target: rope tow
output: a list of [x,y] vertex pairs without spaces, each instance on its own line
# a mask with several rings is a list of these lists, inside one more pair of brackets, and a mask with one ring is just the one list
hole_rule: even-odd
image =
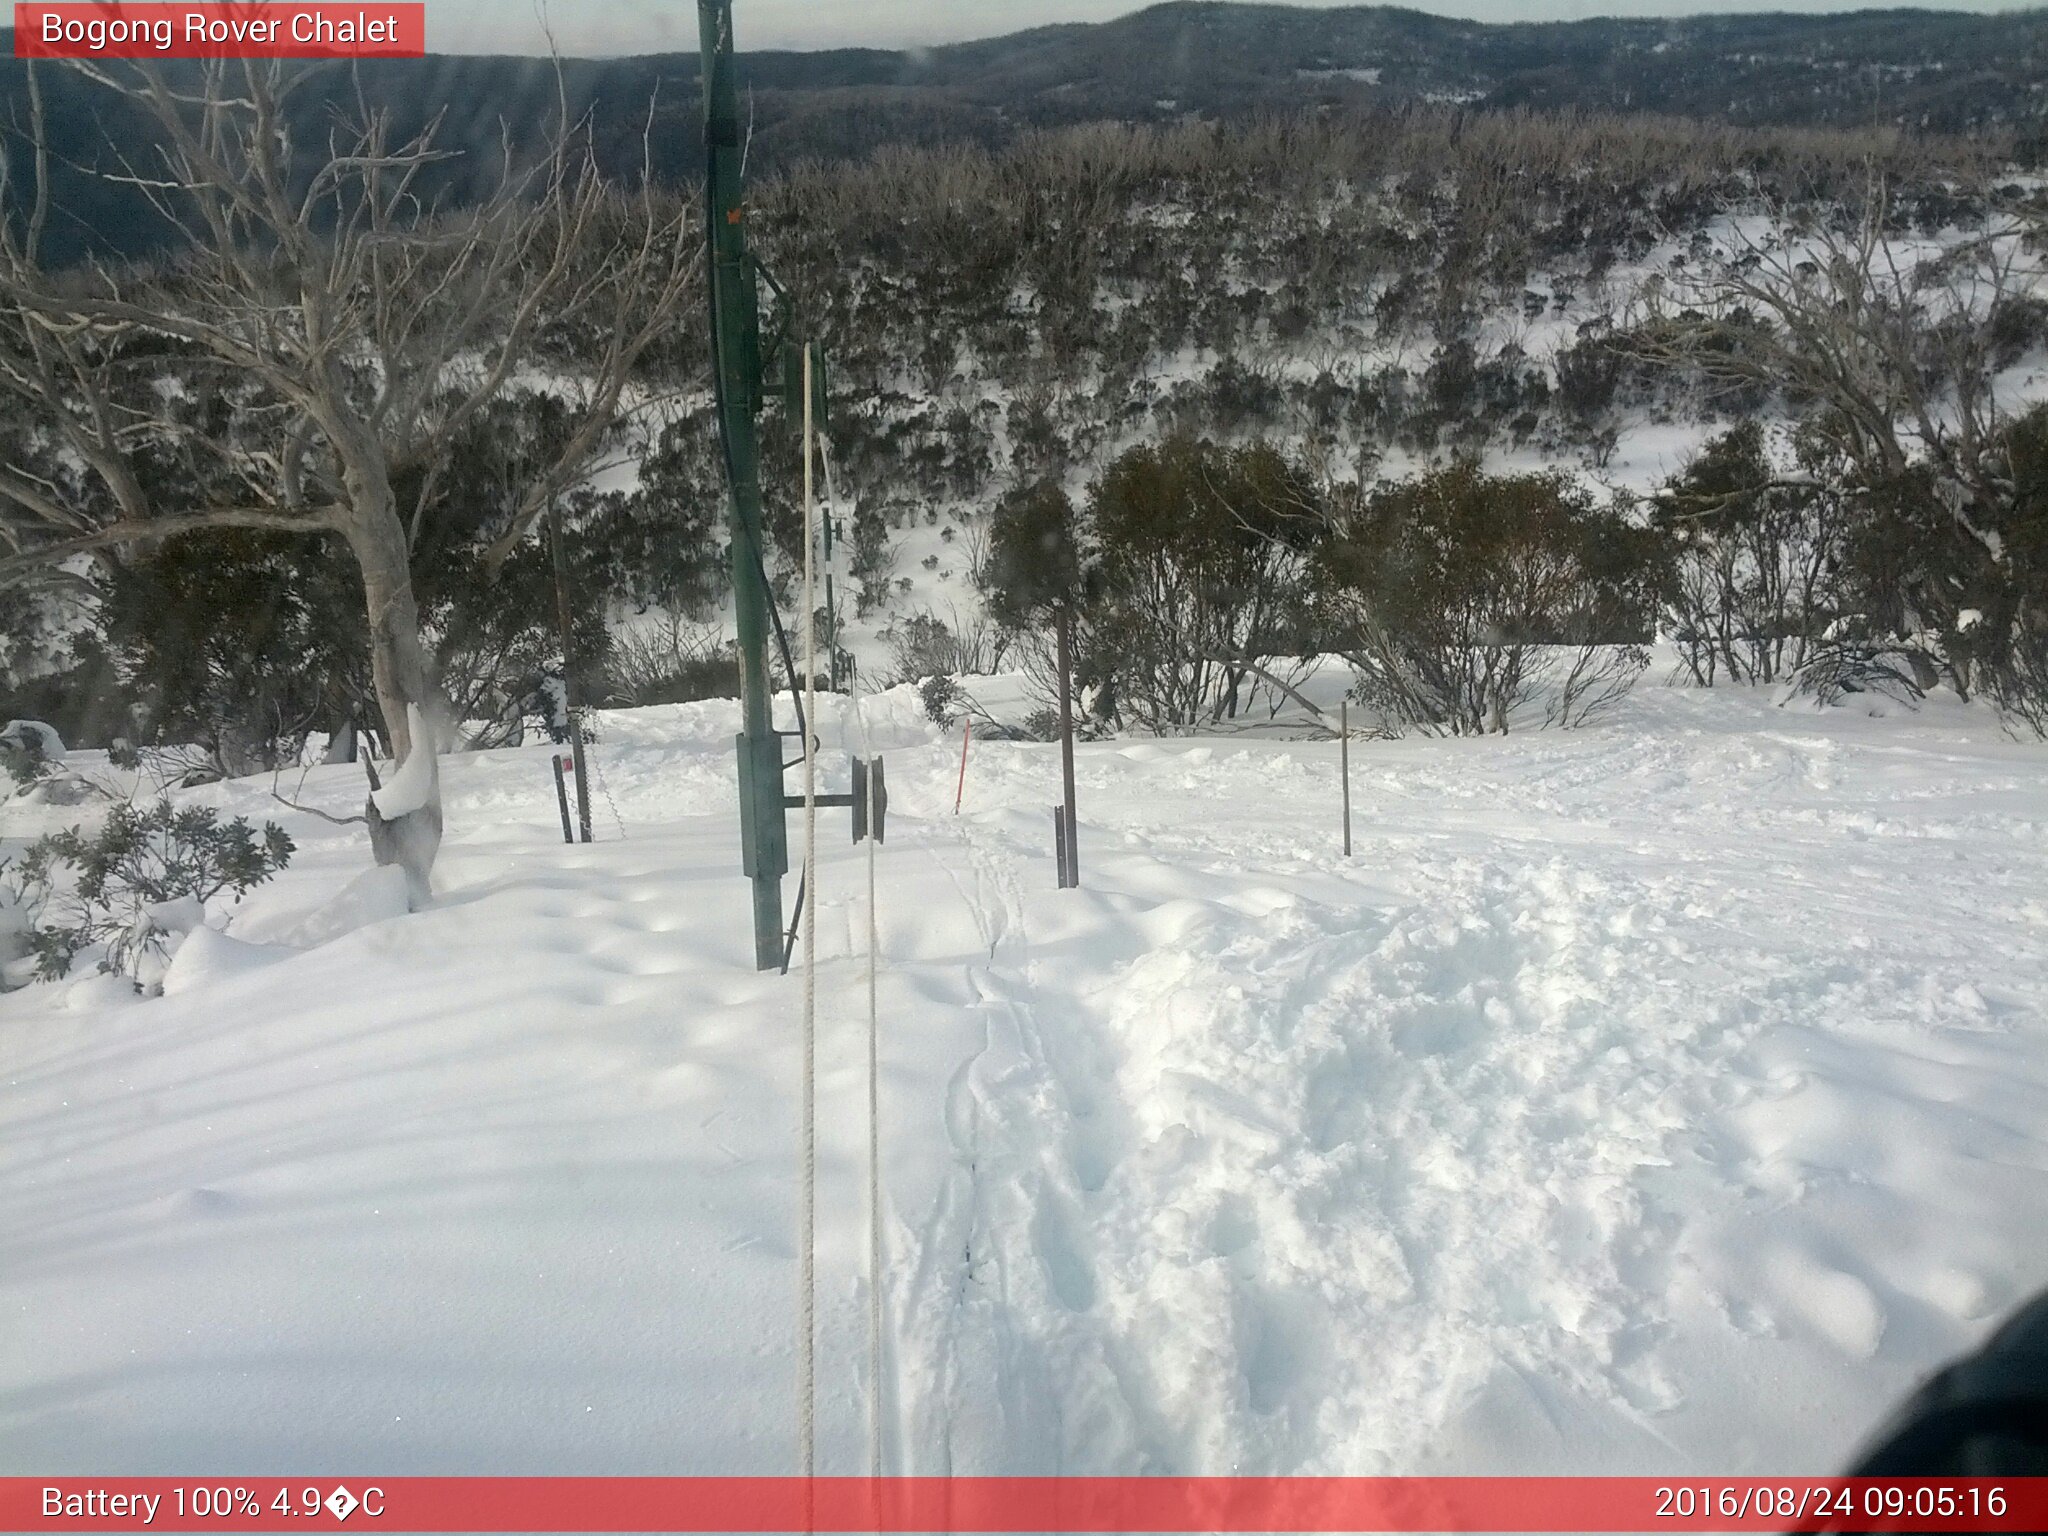
[[[814,894],[802,907],[804,962],[802,1122],[802,1208],[800,1234],[801,1280],[799,1456],[802,1476],[815,1476],[815,1272],[817,1163],[816,1148],[816,899]],[[806,343],[803,360],[804,524],[804,677],[802,681],[805,838],[803,889],[815,894],[817,866],[817,740],[808,723],[815,718],[815,627],[813,595],[815,579],[814,427],[811,392],[812,347]]]
[[[877,892],[877,862],[883,814],[881,774],[870,773],[865,781],[868,795],[866,974],[867,1008],[868,1136],[867,1205],[869,1221],[869,1475],[883,1476],[886,1454],[884,1430],[885,1312],[883,1286],[885,1243],[880,1151],[878,974],[881,954]],[[857,666],[848,669],[847,736],[857,759],[873,762],[875,757],[866,733],[860,690],[860,672]],[[827,437],[817,441],[829,515],[836,519],[841,505]]]
[[[806,346],[804,364],[804,611],[813,618],[804,626],[804,678],[799,692],[804,723],[804,784],[805,840],[799,910],[804,958],[800,1245],[799,1458],[804,1475],[815,1475],[816,1374],[815,1327],[817,1174],[817,1104],[816,1071],[818,966],[816,926],[819,907],[817,816],[817,736],[808,726],[816,720],[817,630],[815,615],[819,510],[815,471],[822,467],[827,515],[837,514],[838,494],[827,440],[817,431],[810,385],[811,349]],[[886,1313],[883,1288],[885,1241],[881,1167],[879,985],[881,954],[878,900],[878,847],[884,812],[883,776],[870,771],[857,792],[867,795],[865,983],[866,991],[868,1289],[868,1458],[870,1475],[882,1476],[887,1456],[885,1421]],[[850,669],[843,732],[855,760],[872,763],[857,669]]]

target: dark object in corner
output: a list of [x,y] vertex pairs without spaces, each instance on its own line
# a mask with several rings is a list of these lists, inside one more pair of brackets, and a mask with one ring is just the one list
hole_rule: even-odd
[[1977,1353],[1949,1366],[1921,1387],[1879,1432],[1849,1475],[1855,1477],[2048,1477],[2048,1293],[2043,1293],[2008,1320]]

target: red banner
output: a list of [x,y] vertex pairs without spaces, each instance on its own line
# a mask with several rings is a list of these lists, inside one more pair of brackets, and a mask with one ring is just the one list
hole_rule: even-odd
[[374,3],[365,4],[172,3],[17,3],[14,8],[16,58],[121,59],[297,59],[422,58],[426,50],[424,3]]
[[293,1531],[327,1529],[423,1532],[1058,1532],[1732,1532],[1736,1531],[2015,1532],[2048,1530],[2048,1479],[1320,1478],[616,1478],[329,1478],[314,1479],[0,1479],[0,1531]]

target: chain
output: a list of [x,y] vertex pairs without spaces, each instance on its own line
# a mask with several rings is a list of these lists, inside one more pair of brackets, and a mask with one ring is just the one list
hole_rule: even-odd
[[626,833],[622,817],[610,791],[598,756],[586,751],[586,760],[590,765],[600,792],[612,814],[622,841],[626,840]]

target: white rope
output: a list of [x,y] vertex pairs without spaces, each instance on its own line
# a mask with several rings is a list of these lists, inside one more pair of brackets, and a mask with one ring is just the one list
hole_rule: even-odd
[[[868,1147],[869,1285],[869,1443],[871,1476],[882,1477],[885,1463],[884,1417],[885,1309],[883,1286],[885,1255],[880,1148],[878,979],[880,948],[877,893],[878,791],[861,705],[859,668],[852,668],[848,683],[849,725],[855,753],[870,764],[867,861]],[[836,517],[841,509],[828,441],[819,440],[828,511]]]
[[805,969],[803,1032],[802,1134],[801,1307],[799,1435],[800,1474],[808,1479],[815,1475],[815,1263],[817,1166],[816,1147],[816,915],[818,910],[816,813],[815,658],[816,634],[814,592],[815,499],[813,482],[812,349],[807,342],[804,352],[804,554],[803,599],[805,728],[804,751],[805,851],[803,928]]
[[[881,1198],[879,1111],[879,1038],[877,988],[880,948],[876,891],[877,840],[872,831],[868,843],[867,877],[868,887],[868,1105],[869,1127],[868,1169],[870,1338],[870,1475],[879,1478],[883,1473],[883,1370],[884,1308],[882,1288],[884,1258],[883,1215]],[[870,827],[874,827],[879,796],[874,787],[877,781],[870,777]]]

